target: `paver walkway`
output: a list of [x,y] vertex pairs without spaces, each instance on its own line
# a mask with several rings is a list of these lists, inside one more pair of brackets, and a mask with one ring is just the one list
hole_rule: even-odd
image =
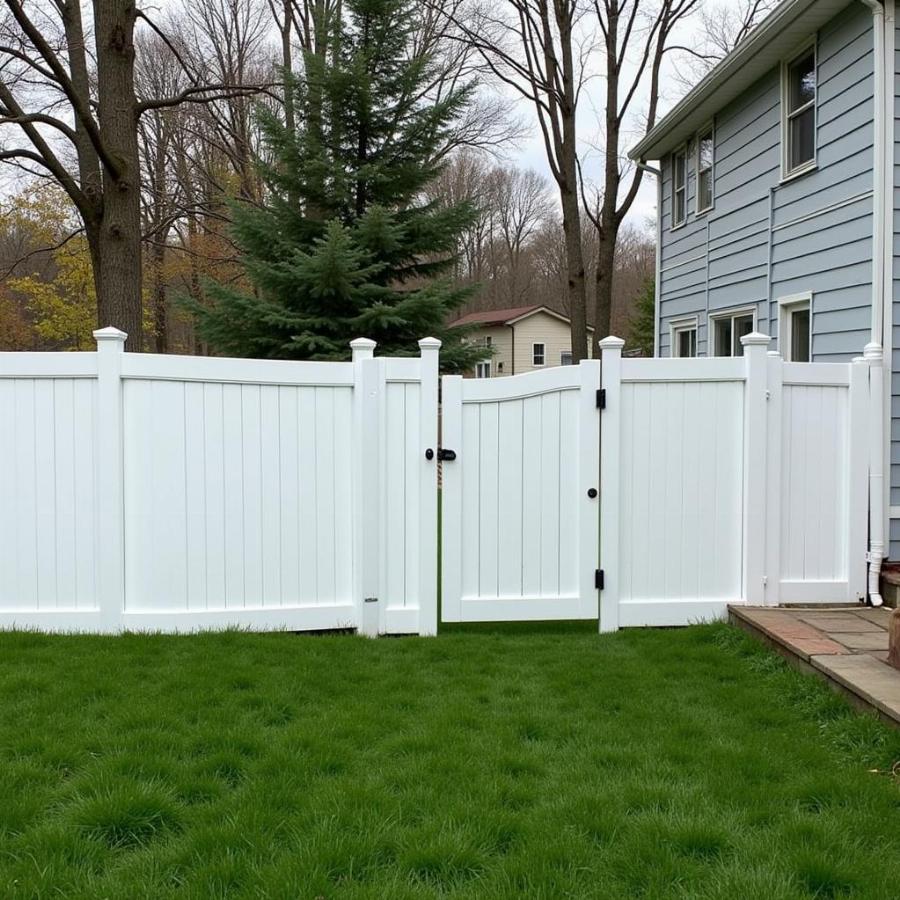
[[874,708],[886,719],[900,726],[900,672],[887,664],[888,640],[888,624],[892,609],[850,606],[846,607],[813,608],[730,607],[731,621],[752,634],[765,640],[790,660],[803,668],[810,669],[841,689],[859,704]]

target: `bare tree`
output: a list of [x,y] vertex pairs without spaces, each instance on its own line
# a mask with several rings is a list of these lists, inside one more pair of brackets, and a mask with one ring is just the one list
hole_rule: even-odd
[[585,7],[583,0],[499,0],[481,6],[452,11],[453,22],[469,46],[476,49],[494,76],[530,102],[536,116],[550,170],[559,194],[565,243],[567,305],[570,310],[573,358],[576,362],[585,357],[587,350],[587,313],[584,258],[582,249],[576,119],[579,98],[586,76],[585,58],[591,48],[591,36],[580,33]]
[[761,20],[778,5],[779,0],[736,0],[738,2],[707,4],[700,11],[700,29],[692,45],[674,46],[684,64],[673,68],[674,78],[687,87],[691,87],[747,37]]
[[77,210],[89,245],[97,297],[98,324],[117,326],[128,332],[130,349],[142,348],[141,205],[141,180],[138,121],[147,112],[188,102],[205,102],[235,89],[189,77],[189,82],[178,94],[138,98],[135,88],[135,29],[139,16],[150,22],[130,0],[44,0],[3,0],[4,14],[0,22],[0,161],[38,177],[51,178],[63,187]]
[[593,0],[594,11],[602,40],[606,94],[602,143],[603,173],[592,200],[584,202],[586,210],[598,233],[594,323],[599,335],[610,333],[616,246],[621,226],[632,207],[643,179],[644,169],[640,166],[625,168],[623,162],[623,137],[635,103],[643,90],[647,94],[646,125],[650,129],[656,120],[663,58],[670,48],[673,32],[682,21],[696,9],[700,0],[659,0],[653,8],[644,0]]

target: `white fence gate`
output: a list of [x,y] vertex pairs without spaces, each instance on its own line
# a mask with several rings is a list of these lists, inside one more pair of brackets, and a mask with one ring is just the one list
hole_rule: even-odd
[[589,619],[597,617],[595,575],[599,528],[599,411],[596,406],[601,363],[589,359],[578,366],[558,367],[508,378],[472,379],[446,375],[443,380],[442,444],[457,456],[443,465],[442,532],[442,619],[447,622],[512,620]]
[[436,631],[436,463],[425,458],[424,447],[437,445],[438,340],[423,340],[420,359],[373,358],[374,341],[353,341],[353,362],[290,362],[124,354],[122,332],[106,328],[98,333],[98,353],[0,353],[0,625],[60,630],[181,629],[233,626],[298,630],[355,627],[370,633]]
[[744,337],[745,357],[730,359],[621,359],[622,341],[602,340],[603,359],[504,379],[443,379],[443,448],[438,448],[438,340],[423,339],[419,358],[375,358],[373,341],[354,340],[352,361],[332,363],[217,359],[124,353],[122,332],[103,329],[95,353],[0,353],[0,627],[103,631],[237,626],[302,630],[348,627],[368,633],[434,633],[437,629],[438,455],[443,456],[442,615],[444,622],[598,618],[601,630],[640,625],[674,625],[723,615],[727,605],[856,601],[866,595],[868,427],[880,410],[870,387],[869,363],[793,364],[767,352],[767,336]]

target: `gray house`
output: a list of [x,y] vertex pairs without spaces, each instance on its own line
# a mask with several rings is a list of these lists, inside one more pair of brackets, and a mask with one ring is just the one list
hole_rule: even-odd
[[883,508],[891,559],[900,560],[900,290],[894,258],[900,253],[900,185],[894,159],[900,164],[900,82],[897,78],[897,39],[893,0],[785,0],[731,54],[720,63],[631,150],[630,156],[641,164],[659,161],[656,354],[663,356],[739,355],[741,336],[755,330],[772,336],[772,348],[793,361],[846,361],[862,354],[866,345],[883,345],[885,373],[884,470]]

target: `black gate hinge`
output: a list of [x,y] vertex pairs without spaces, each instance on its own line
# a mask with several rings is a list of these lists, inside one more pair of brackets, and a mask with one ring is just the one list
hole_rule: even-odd
[[598,409],[603,410],[606,408],[606,389],[598,389],[596,393],[596,405]]
[[595,572],[595,588],[599,590],[604,590],[604,570],[598,568]]

